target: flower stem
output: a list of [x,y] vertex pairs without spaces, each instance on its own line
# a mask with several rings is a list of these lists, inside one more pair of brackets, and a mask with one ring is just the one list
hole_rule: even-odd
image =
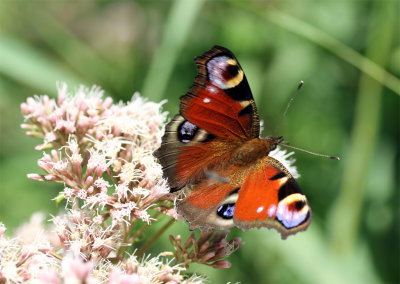
[[62,257],[53,251],[52,250],[49,254],[58,259],[58,260],[62,260]]
[[116,186],[118,183],[118,182],[114,177],[112,172],[110,168],[107,168],[106,172],[108,176],[112,181]]
[[[132,243],[134,241],[151,225],[148,224],[146,224],[142,226],[135,234],[135,235],[130,238],[129,241],[130,242]],[[153,218],[157,218],[161,213],[162,212],[158,212],[156,213],[151,217]]]
[[[362,73],[356,101],[355,117],[353,123],[350,144],[348,147],[348,156],[345,162],[341,187],[338,198],[332,212],[331,241],[331,249],[341,255],[347,255],[353,251],[358,236],[363,204],[365,199],[365,187],[372,159],[379,134],[379,128],[381,116],[382,92],[382,81],[374,77],[374,80]],[[366,56],[381,66],[385,66],[390,58],[393,42],[395,30],[396,6],[394,2],[386,1],[379,2],[374,2],[374,9],[371,10],[371,26],[368,32],[370,39],[366,52]],[[383,80],[384,74],[381,75]]]
[[136,221],[136,219],[134,219],[125,230],[125,234],[122,243],[121,241],[121,245],[117,253],[117,258],[119,258],[124,255],[124,253],[128,247],[127,243],[129,243],[128,240],[130,233],[132,229],[133,228]]
[[144,244],[136,254],[138,258],[139,257],[156,241],[176,220],[173,218],[171,218],[153,237]]
[[[195,20],[200,13],[204,0],[197,1],[193,1],[177,0],[179,1],[174,1],[164,27],[163,37],[160,45],[154,56],[145,80],[142,93],[144,97],[148,97],[158,101],[162,98],[167,86],[168,81],[171,75],[177,59],[185,43],[186,38],[190,35],[191,28],[195,22]],[[160,75],[159,69],[163,70]]]

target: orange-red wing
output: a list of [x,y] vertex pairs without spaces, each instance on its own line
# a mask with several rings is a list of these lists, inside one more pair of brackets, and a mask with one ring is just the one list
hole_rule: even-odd
[[199,186],[192,192],[187,196],[187,199],[191,206],[192,206],[204,209],[214,208],[216,206],[233,190],[232,186],[228,183],[220,184],[211,184],[207,186],[205,182],[204,184]]
[[262,227],[275,228],[280,232],[283,239],[290,235],[307,228],[311,220],[311,210],[307,200],[294,178],[268,163],[272,158],[267,157],[264,164],[259,163],[256,168],[247,175],[240,189],[236,204],[235,205],[233,217],[235,225],[244,229],[256,227]]
[[197,94],[188,101],[184,114],[187,120],[199,127],[218,137],[227,138],[238,138],[245,139],[251,137],[251,130],[252,128],[250,116],[246,115],[239,115],[244,107],[238,102],[234,100],[223,91],[216,86],[209,83],[208,82],[207,87],[198,90]]
[[280,171],[269,165],[265,165],[264,167],[252,171],[246,178],[240,189],[238,200],[235,207],[234,217],[240,221],[252,222],[256,220],[264,220],[268,218],[273,218],[275,215],[276,208],[278,204],[278,192],[281,185],[280,179],[274,180],[269,179],[277,175]]
[[193,84],[186,94],[181,97],[180,114],[186,119],[198,127],[205,130],[217,137],[228,139],[240,138],[242,139],[259,138],[260,126],[259,117],[252,93],[243,70],[233,53],[228,49],[218,46],[214,47],[195,59],[198,69],[198,73]]
[[188,194],[186,198],[178,202],[178,212],[182,215],[189,221],[191,229],[202,227],[221,229],[230,228],[234,226],[233,221],[224,219],[218,216],[217,209],[218,205],[224,200],[226,200],[235,189],[231,184],[224,182],[210,183],[205,181],[201,184],[197,185],[196,189]]
[[178,156],[178,160],[176,174],[176,178],[177,180],[186,182],[190,180],[196,180],[200,178],[204,178],[204,170],[229,158],[229,152],[233,150],[235,146],[234,140],[230,143],[228,143],[226,141],[217,140],[207,143],[200,143],[197,145],[185,147],[182,147],[181,151]]

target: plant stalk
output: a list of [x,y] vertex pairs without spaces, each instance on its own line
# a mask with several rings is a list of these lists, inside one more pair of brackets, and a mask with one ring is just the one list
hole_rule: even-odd
[[176,220],[173,218],[171,218],[153,237],[144,244],[136,254],[138,258],[157,240]]

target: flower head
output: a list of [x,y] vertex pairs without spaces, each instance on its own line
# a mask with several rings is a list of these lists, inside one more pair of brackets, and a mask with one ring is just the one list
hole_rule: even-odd
[[[199,239],[192,234],[183,245],[179,236],[170,238],[176,252],[165,252],[164,256],[175,256],[175,260],[160,257],[143,256],[145,249],[171,224],[177,219],[182,219],[175,210],[176,197],[169,192],[168,184],[162,177],[162,169],[152,154],[160,145],[166,113],[161,110],[162,103],[149,102],[136,93],[130,102],[113,104],[111,98],[103,98],[103,91],[95,86],[88,88],[82,86],[70,93],[66,84],[58,84],[58,100],[43,96],[28,99],[20,106],[26,122],[21,126],[30,135],[43,139],[35,149],[45,151],[37,166],[45,173],[28,175],[30,179],[61,183],[60,191],[55,200],[67,200],[65,213],[52,217],[52,228],[42,226],[43,217],[34,216],[28,226],[18,231],[28,243],[23,243],[17,239],[8,239],[3,235],[5,227],[0,225],[0,281],[18,282],[33,280],[51,283],[75,282],[106,283],[201,283],[204,279],[195,275],[188,277],[184,272],[191,263],[200,263],[219,268],[229,267],[230,263],[223,259],[242,245],[239,239],[226,240],[227,233],[218,233],[203,231]],[[172,217],[153,238],[148,239],[142,247],[137,247],[144,231],[159,219],[160,214]],[[130,245],[134,252],[131,256],[125,252]],[[28,232],[36,232],[34,238],[26,238]]]

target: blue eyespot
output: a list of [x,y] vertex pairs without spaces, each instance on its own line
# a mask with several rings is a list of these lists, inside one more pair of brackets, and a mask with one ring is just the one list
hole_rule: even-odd
[[235,204],[233,203],[231,204],[224,204],[220,206],[217,210],[217,215],[223,218],[224,219],[232,219],[233,217],[235,206]]
[[178,131],[178,140],[184,143],[188,143],[192,140],[196,134],[199,128],[195,125],[188,121],[185,121],[179,126]]

